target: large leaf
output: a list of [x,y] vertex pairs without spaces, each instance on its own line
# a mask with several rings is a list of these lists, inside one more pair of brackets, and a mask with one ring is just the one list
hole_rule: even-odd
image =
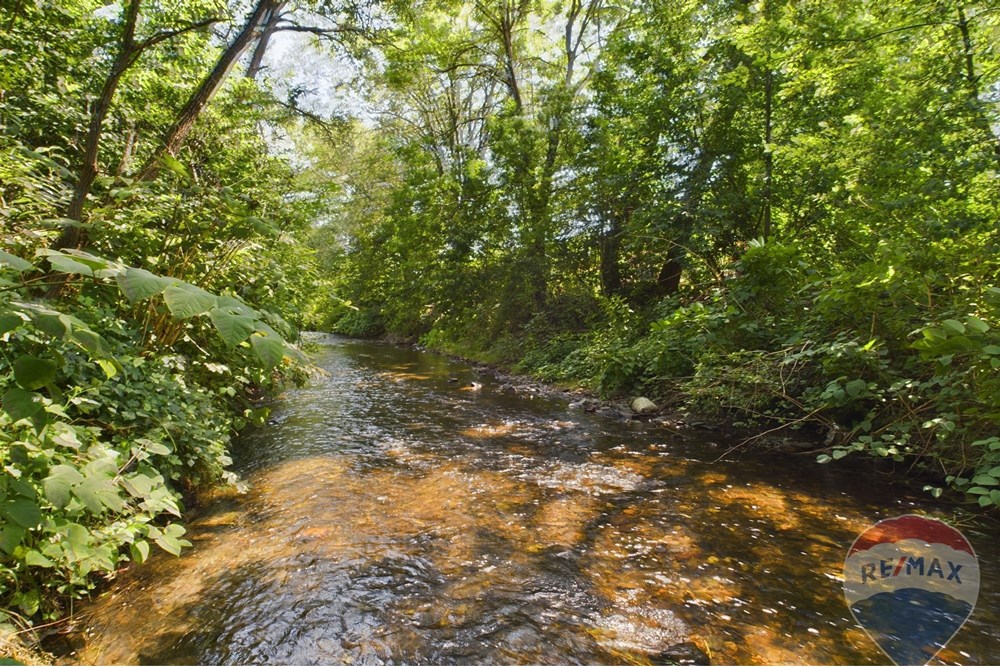
[[14,550],[21,542],[26,532],[24,528],[12,523],[0,527],[0,549],[6,553],[11,555]]
[[82,251],[74,250],[59,251],[43,249],[35,253],[47,259],[55,271],[71,274],[76,274],[99,278],[113,277],[122,271],[122,266],[114,262]]
[[27,318],[16,312],[8,312],[0,314],[0,335],[6,333],[15,329],[27,320],[25,319]]
[[50,468],[50,473],[43,482],[43,486],[46,498],[56,507],[63,508],[69,501],[72,487],[84,481],[83,475],[73,467],[66,465],[57,465]]
[[229,308],[215,308],[209,314],[212,323],[226,344],[233,348],[248,338],[255,330],[253,318],[236,312]]
[[161,164],[167,169],[177,175],[185,179],[190,179],[190,174],[185,165],[175,158],[165,153],[158,158]]
[[117,281],[122,291],[130,302],[134,303],[141,300],[147,299],[159,294],[176,281],[174,279],[156,275],[141,268],[130,267],[117,276]]
[[254,352],[265,368],[269,370],[277,365],[281,361],[284,356],[284,351],[285,347],[282,339],[276,336],[266,335],[253,335],[250,339]]
[[218,307],[227,309],[234,313],[243,315],[257,319],[260,318],[260,313],[239,299],[228,295],[220,295],[218,298]]
[[27,271],[33,268],[33,265],[29,262],[21,258],[3,251],[0,251],[0,267],[6,267],[20,273]]
[[19,526],[30,529],[35,527],[41,522],[42,518],[41,511],[35,502],[31,500],[23,498],[19,498],[12,501],[9,501],[0,507],[4,515]]
[[17,421],[21,419],[29,418],[41,411],[43,407],[41,395],[18,387],[13,387],[4,394],[2,400],[2,407],[10,416],[13,421]]
[[56,361],[25,355],[15,358],[13,365],[15,380],[22,388],[29,390],[39,389],[52,382],[55,378],[58,365]]
[[164,291],[164,299],[171,314],[180,319],[185,319],[208,312],[217,305],[217,297],[202,289],[186,283],[167,286]]
[[87,507],[92,514],[102,514],[105,508],[120,512],[123,508],[123,504],[111,479],[97,474],[86,478],[79,484],[74,487],[73,492]]
[[176,524],[170,524],[161,530],[154,527],[150,527],[149,536],[152,537],[156,544],[169,553],[179,557],[182,547],[190,546],[190,542],[180,538],[186,531],[183,526]]

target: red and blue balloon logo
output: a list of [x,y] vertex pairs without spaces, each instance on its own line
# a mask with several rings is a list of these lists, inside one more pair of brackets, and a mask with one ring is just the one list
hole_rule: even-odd
[[844,564],[844,592],[848,606],[857,622],[896,665],[924,665],[945,647],[971,615],[979,593],[980,573],[976,554],[967,539],[956,529],[941,521],[916,515],[906,515],[878,522],[860,534],[850,549]]

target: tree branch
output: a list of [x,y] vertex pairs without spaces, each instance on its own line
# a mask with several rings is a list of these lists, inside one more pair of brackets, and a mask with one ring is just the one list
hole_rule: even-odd
[[143,51],[161,42],[178,36],[182,34],[200,29],[227,20],[223,17],[211,17],[195,22],[176,29],[160,31],[140,42],[136,46],[136,57]]

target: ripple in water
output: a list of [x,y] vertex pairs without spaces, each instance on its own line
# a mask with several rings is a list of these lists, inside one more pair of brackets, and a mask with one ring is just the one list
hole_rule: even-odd
[[[84,610],[86,646],[64,658],[71,663],[224,664],[434,663],[507,664],[648,663],[681,642],[692,642],[718,663],[879,663],[885,658],[849,617],[837,578],[846,551],[858,532],[878,519],[932,506],[881,486],[881,480],[861,472],[821,468],[804,459],[755,456],[712,463],[724,448],[645,424],[612,422],[568,408],[565,399],[505,394],[487,378],[440,357],[373,344],[324,338],[329,347],[316,360],[328,374],[306,389],[289,392],[277,406],[272,425],[242,438],[233,455],[250,485],[246,495],[225,491],[207,497],[189,525],[194,547],[179,559],[160,555],[122,577],[103,598]],[[982,560],[983,585],[976,615],[939,658],[947,662],[993,663],[1000,652],[996,556],[983,546],[997,539],[996,531],[969,532]]]

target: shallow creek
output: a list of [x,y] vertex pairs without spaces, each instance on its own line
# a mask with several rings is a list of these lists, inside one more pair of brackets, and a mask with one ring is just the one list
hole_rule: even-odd
[[564,397],[503,393],[495,382],[442,357],[380,344],[328,338],[315,361],[328,375],[279,399],[270,426],[245,435],[234,447],[236,467],[250,485],[247,494],[219,493],[205,500],[188,523],[193,547],[178,559],[163,554],[121,576],[104,596],[82,610],[83,637],[66,662],[111,664],[524,663],[654,663],[682,642],[693,642],[716,663],[771,664],[792,663],[879,664],[887,659],[853,621],[842,597],[840,573],[847,550],[858,533],[879,519],[915,511],[959,522],[981,559],[982,588],[976,613],[936,661],[948,664],[988,664],[1000,661],[1000,559],[995,548],[1000,528],[900,491],[873,471],[816,465],[812,456],[725,453],[736,442],[719,433],[679,431],[661,424],[610,420],[569,407]]

